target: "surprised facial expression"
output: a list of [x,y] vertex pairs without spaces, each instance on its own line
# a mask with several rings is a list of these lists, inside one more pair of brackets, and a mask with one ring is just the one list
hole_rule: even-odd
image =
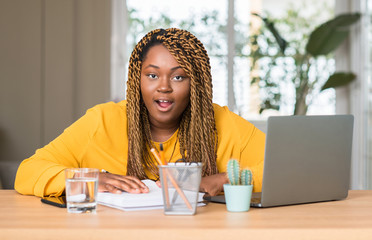
[[149,118],[150,124],[160,126],[173,126],[179,124],[182,114],[188,105],[190,100],[190,79],[179,65],[175,58],[170,53],[164,45],[155,45],[149,49],[142,63],[141,74],[141,90],[142,98],[149,113]]

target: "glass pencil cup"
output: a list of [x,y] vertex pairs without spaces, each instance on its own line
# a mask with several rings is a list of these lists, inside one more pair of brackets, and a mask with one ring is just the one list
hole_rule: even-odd
[[171,164],[165,165],[159,165],[159,169],[162,191],[164,206],[164,215],[194,215],[196,212],[196,208],[199,200],[199,190],[201,179],[202,165],[200,164],[180,163],[175,164]]
[[65,170],[66,190],[65,188],[66,195],[67,209],[69,213],[96,213],[97,202],[98,182],[99,170],[92,168],[70,168]]

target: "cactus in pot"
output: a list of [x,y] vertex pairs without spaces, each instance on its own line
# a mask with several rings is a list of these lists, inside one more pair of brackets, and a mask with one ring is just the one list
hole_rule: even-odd
[[228,161],[227,171],[228,173],[228,178],[230,182],[231,185],[251,185],[252,183],[252,173],[250,169],[244,169],[240,170],[240,166],[238,161],[234,159],[232,159]]
[[238,161],[234,159],[229,159],[227,167],[227,173],[230,183],[230,184],[223,184],[226,202],[227,210],[233,212],[239,212],[248,211],[250,207],[250,202],[253,189],[252,180],[252,171],[249,169],[244,169],[240,170],[240,166]]

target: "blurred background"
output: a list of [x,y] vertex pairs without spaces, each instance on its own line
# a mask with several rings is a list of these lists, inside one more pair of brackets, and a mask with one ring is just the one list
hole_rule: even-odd
[[[218,0],[158,1],[144,0],[0,0],[0,187],[13,188],[14,176],[19,163],[59,135],[64,129],[83,115],[88,108],[100,103],[125,99],[128,59],[135,44],[149,31],[156,28],[178,27],[188,30],[202,41],[211,59],[214,96],[214,102],[224,105],[265,131],[267,117],[273,115],[306,114],[310,115],[353,114],[355,118],[351,178],[351,189],[372,189],[372,108],[371,57],[372,29],[371,24],[372,2],[367,0]],[[342,13],[361,13],[360,19],[348,27],[348,36],[332,52],[317,56],[309,54],[306,47],[311,33],[320,25]],[[356,79],[339,87],[322,89],[328,78],[339,71],[352,73]],[[305,78],[312,90],[306,91],[302,113],[296,110],[298,85]],[[272,23],[287,45],[282,49],[268,23]]]

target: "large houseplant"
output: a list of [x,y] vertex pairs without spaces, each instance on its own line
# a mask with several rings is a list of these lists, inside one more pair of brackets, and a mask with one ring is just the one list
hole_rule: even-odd
[[262,16],[258,14],[254,14],[254,16],[261,18],[264,23],[257,33],[252,35],[250,39],[251,52],[250,57],[252,58],[251,67],[253,74],[251,84],[258,84],[260,90],[262,102],[260,108],[260,113],[267,109],[272,109],[279,110],[283,100],[283,88],[293,90],[294,100],[289,104],[293,104],[293,115],[305,115],[311,102],[323,90],[348,84],[356,78],[355,74],[350,72],[335,72],[330,65],[330,56],[349,35],[349,27],[353,24],[358,21],[360,17],[360,13],[351,13],[349,14],[341,14],[330,20],[325,22],[316,28],[309,34],[295,42],[287,42],[283,36],[279,32],[275,25],[277,21]]

